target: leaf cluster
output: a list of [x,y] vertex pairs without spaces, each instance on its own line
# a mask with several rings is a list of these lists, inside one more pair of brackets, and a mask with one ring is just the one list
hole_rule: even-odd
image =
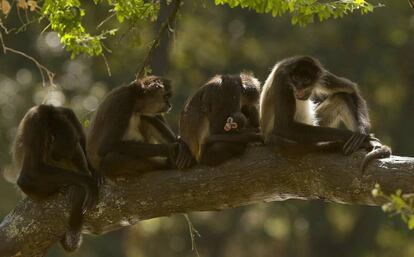
[[[58,34],[63,45],[73,58],[80,54],[86,54],[90,56],[101,55],[104,49],[103,40],[108,37],[116,34],[118,28],[100,31],[95,35],[87,31],[82,22],[83,17],[87,14],[80,0],[47,0],[41,1],[27,0],[17,0],[18,4],[16,8],[30,7],[40,5],[40,10],[39,14],[42,18],[46,18],[50,23],[50,27]],[[315,18],[322,21],[332,18],[340,18],[348,14],[358,11],[363,14],[373,11],[374,5],[364,0],[270,0],[215,0],[215,5],[227,5],[233,8],[238,7],[250,9],[260,13],[269,13],[273,16],[280,16],[286,14],[290,14],[292,24],[302,26],[314,22]],[[108,10],[109,18],[116,16],[118,22],[121,23],[128,21],[134,23],[141,21],[154,21],[157,19],[160,7],[159,1],[134,0],[93,0],[95,5],[102,5],[109,6]],[[10,0],[1,0],[0,8],[6,16],[11,9]]]
[[372,191],[372,195],[377,198],[381,198],[386,201],[382,206],[383,211],[392,215],[400,215],[402,220],[405,222],[410,230],[414,229],[414,194],[403,194],[401,190],[397,190],[394,194],[388,195],[381,191],[380,185],[376,184],[374,189]]

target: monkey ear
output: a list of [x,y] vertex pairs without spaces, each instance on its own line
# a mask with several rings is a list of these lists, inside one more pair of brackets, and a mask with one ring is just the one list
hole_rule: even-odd
[[171,87],[171,80],[165,78],[161,78],[161,81],[165,88],[166,89],[168,89],[168,91]]
[[145,95],[146,91],[147,91],[141,80],[133,80],[128,86],[133,88],[135,93],[137,96],[141,96]]

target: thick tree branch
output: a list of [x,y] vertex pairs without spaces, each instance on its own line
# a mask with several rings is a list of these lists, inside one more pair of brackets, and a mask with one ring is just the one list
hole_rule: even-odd
[[[197,211],[218,210],[259,202],[281,201],[289,199],[301,199],[305,200],[320,199],[331,202],[352,204],[375,205],[381,204],[381,200],[371,197],[371,191],[376,183],[380,184],[383,191],[389,193],[401,188],[406,193],[414,193],[414,158],[393,156],[387,159],[376,161],[368,167],[364,174],[359,173],[359,166],[364,153],[356,153],[348,158],[339,154],[310,154],[300,159],[288,159],[275,154],[264,146],[250,147],[244,156],[230,161],[220,166],[211,168],[198,166],[187,171],[172,170],[151,172],[136,178],[126,178],[108,182],[102,189],[100,204],[86,216],[85,233],[98,234],[133,224],[141,220],[181,213]],[[52,244],[56,242],[64,233],[68,215],[67,196],[60,194],[44,202],[36,203],[27,199],[22,201],[0,224],[0,256],[28,256],[35,257],[44,255]]]
[[182,2],[182,0],[175,0],[173,4],[174,4],[173,9],[170,15],[167,20],[162,23],[156,37],[153,42],[145,58],[139,71],[136,75],[136,80],[137,80],[145,75],[147,69],[151,62],[154,52],[158,46],[161,40],[163,35],[165,34],[168,29],[173,28],[176,18]]

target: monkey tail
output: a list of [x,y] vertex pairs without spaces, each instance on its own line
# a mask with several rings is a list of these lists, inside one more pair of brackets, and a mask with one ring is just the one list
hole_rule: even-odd
[[83,239],[81,231],[69,230],[68,230],[60,241],[60,243],[63,249],[68,252],[73,252],[80,248]]
[[373,160],[377,159],[388,158],[392,153],[391,148],[385,145],[381,145],[380,147],[374,149],[366,154],[364,158],[360,167],[360,171],[363,173],[368,164]]

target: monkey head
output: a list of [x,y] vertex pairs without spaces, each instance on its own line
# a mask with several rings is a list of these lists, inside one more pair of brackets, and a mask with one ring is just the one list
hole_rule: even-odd
[[322,72],[322,67],[320,63],[315,59],[311,57],[307,56],[302,56],[300,57],[294,57],[292,61],[288,66],[288,80],[292,88],[295,98],[299,100],[307,100],[311,95],[321,76]]
[[156,76],[148,76],[136,82],[136,86],[140,87],[140,92],[138,96],[139,100],[136,101],[135,107],[135,111],[139,113],[152,115],[157,114],[161,114],[170,111],[171,107],[170,100],[172,96],[172,92],[171,88],[170,81]]
[[47,134],[47,140],[46,142],[48,150],[49,157],[56,161],[59,161],[64,158],[70,159],[74,154],[79,141],[79,139],[75,129],[67,120],[62,117],[57,117],[52,124],[50,124]]

